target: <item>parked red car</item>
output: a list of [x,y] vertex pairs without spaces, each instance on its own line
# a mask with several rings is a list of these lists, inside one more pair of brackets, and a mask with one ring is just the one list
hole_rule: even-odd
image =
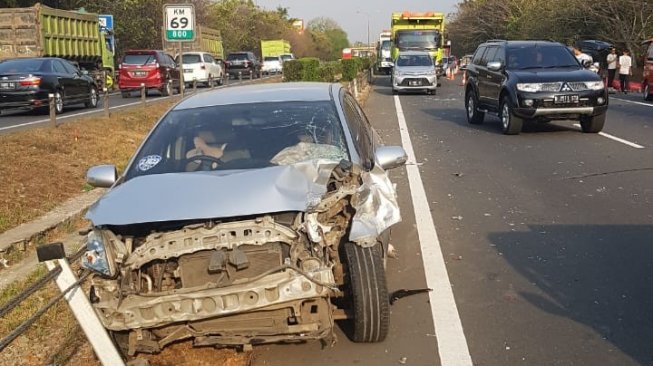
[[118,65],[119,71],[118,85],[123,98],[128,98],[133,90],[140,90],[143,83],[147,91],[153,89],[157,90],[164,96],[173,95],[173,88],[179,88],[179,72],[172,57],[164,52],[159,50],[128,50],[125,53],[120,64]]
[[648,45],[647,53],[646,51],[645,55],[644,66],[642,87],[644,99],[648,101],[653,101],[653,38],[652,38],[642,43]]

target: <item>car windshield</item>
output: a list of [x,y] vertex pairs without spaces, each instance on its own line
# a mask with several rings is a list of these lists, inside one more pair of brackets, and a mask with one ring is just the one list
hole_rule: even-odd
[[381,49],[384,50],[389,50],[391,47],[391,42],[388,40],[384,40],[381,44]]
[[315,159],[349,160],[341,123],[332,103],[327,101],[291,102],[252,103],[212,106],[183,110],[173,110],[166,115],[151,134],[136,155],[126,175],[126,179],[144,175],[204,171],[254,169],[277,165],[287,165]]
[[141,65],[152,64],[156,62],[156,58],[154,54],[126,54],[123,59],[123,64],[137,65]]
[[200,55],[196,54],[184,54],[182,58],[183,65],[184,64],[189,64],[198,63],[202,62],[201,57]]
[[229,54],[227,58],[227,60],[247,60],[247,55],[243,53],[239,53],[237,54]]
[[39,59],[18,59],[16,60],[8,60],[0,63],[0,73],[22,73],[41,72],[45,71],[46,61]]
[[284,61],[291,60],[293,59],[293,56],[288,54],[284,55],[281,55],[281,59]]
[[403,67],[410,66],[432,66],[433,64],[432,58],[428,55],[400,55],[397,60],[397,66]]
[[270,56],[266,57],[265,56],[264,61],[279,61],[279,57],[268,57]]
[[562,67],[580,67],[579,63],[570,51],[563,46],[551,46],[526,45],[507,48],[507,69],[549,68]]

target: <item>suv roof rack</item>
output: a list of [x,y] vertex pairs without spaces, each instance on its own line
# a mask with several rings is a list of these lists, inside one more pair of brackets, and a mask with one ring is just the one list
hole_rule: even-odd
[[491,40],[487,40],[486,43],[495,42],[506,42],[506,40],[504,39],[489,39]]

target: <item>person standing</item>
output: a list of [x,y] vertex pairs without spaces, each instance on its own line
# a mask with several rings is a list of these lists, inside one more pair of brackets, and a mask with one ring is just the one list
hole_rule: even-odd
[[611,89],[613,88],[613,83],[615,76],[617,67],[618,55],[616,54],[616,50],[613,46],[613,48],[611,48],[610,52],[607,56],[607,60],[608,78],[608,88]]
[[574,50],[574,55],[575,55],[582,67],[587,67],[593,63],[593,58],[589,55],[583,52],[582,51],[579,46],[575,46],[573,52]]
[[627,49],[623,51],[623,55],[619,57],[618,65],[619,69],[619,74],[621,85],[621,89],[624,94],[627,94],[628,90],[629,76],[633,75],[632,74],[632,60],[629,55],[629,51]]

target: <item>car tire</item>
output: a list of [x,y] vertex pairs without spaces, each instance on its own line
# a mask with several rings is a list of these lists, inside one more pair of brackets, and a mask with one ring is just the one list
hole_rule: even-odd
[[523,123],[523,119],[515,116],[512,110],[509,98],[505,95],[502,99],[499,116],[501,120],[503,133],[507,135],[516,135],[520,133],[522,129]]
[[581,128],[584,133],[597,133],[602,130],[605,123],[606,113],[595,116],[581,116],[580,121]]
[[224,83],[224,75],[221,75],[219,79],[217,80],[217,84],[218,86],[222,86]]
[[359,343],[374,343],[383,341],[386,337],[389,329],[389,300],[383,261],[382,245],[377,245],[370,247],[364,248],[352,242],[345,242],[344,247],[346,265],[349,281],[348,281],[351,299],[353,317],[352,322],[353,327],[351,337],[352,341]]
[[470,90],[467,94],[465,101],[465,105],[467,118],[468,123],[473,124],[482,124],[484,120],[485,113],[478,110],[478,100],[475,93]]
[[650,91],[648,83],[645,82],[645,84],[643,88],[643,97],[645,101],[653,101],[653,94],[650,94]]
[[59,114],[63,113],[64,101],[64,99],[60,91],[56,91],[54,94],[55,112],[55,114]]
[[94,86],[90,88],[89,96],[89,100],[85,103],[85,107],[88,108],[97,108],[98,104],[98,95],[97,90]]
[[129,98],[131,97],[131,93],[128,91],[121,91],[121,97],[124,98]]
[[173,93],[172,83],[170,82],[166,82],[165,84],[160,90],[161,95],[165,97],[172,95]]
[[399,91],[397,89],[393,88],[392,89],[392,94],[394,95],[398,95],[399,93]]

